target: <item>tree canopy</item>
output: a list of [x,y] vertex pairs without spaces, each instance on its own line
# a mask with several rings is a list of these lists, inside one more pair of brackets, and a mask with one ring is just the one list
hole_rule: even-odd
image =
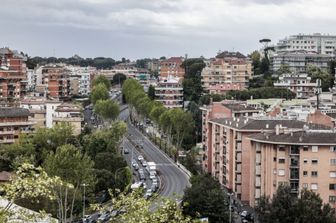
[[93,87],[93,88],[90,95],[90,99],[93,104],[94,104],[99,100],[105,100],[109,99],[109,94],[108,90],[105,85],[105,84],[100,83]]
[[107,77],[103,75],[99,75],[95,77],[93,81],[93,86],[96,86],[100,84],[106,85],[105,86],[108,91],[111,87],[111,82],[106,78]]

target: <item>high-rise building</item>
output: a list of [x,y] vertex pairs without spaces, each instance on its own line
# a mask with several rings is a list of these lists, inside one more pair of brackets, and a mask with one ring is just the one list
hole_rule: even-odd
[[27,71],[24,57],[16,52],[11,50],[8,48],[0,48],[0,99],[8,100],[9,99],[20,99],[26,93],[27,75]]
[[181,79],[175,77],[168,76],[168,78],[163,80],[159,81],[156,87],[155,88],[155,94],[156,98],[155,100],[160,102],[164,104],[164,106],[168,108],[172,108],[183,107],[183,89],[181,81]]
[[309,34],[303,34],[293,35],[279,41],[275,47],[277,53],[278,52],[287,52],[303,50],[309,52],[328,55],[332,56],[336,56],[336,35],[328,35],[317,33],[311,35]]
[[241,85],[245,87],[248,86],[248,82],[252,75],[252,65],[251,61],[247,57],[242,54],[238,52],[229,52],[225,51],[225,52],[218,54],[215,59],[210,60],[206,63],[206,67],[203,69],[201,74],[202,78],[202,83],[204,90],[209,91],[211,86],[218,86],[222,84],[236,84]]
[[54,98],[59,98],[61,99],[70,97],[71,93],[70,88],[70,71],[64,67],[63,66],[55,65],[50,65],[42,68],[42,84],[46,86],[47,90],[47,96]]

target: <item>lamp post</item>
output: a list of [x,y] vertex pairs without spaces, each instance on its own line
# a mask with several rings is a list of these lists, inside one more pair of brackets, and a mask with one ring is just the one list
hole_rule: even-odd
[[83,195],[83,218],[84,220],[85,212],[85,198],[86,186],[88,186],[88,185],[84,183],[80,185],[83,186],[84,190]]

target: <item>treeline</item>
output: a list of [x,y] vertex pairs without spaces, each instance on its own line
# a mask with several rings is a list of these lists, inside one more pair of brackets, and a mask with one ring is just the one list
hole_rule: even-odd
[[134,79],[127,79],[124,83],[122,88],[122,92],[127,103],[130,105],[133,116],[143,120],[147,118],[153,121],[157,125],[160,130],[164,132],[167,137],[169,142],[174,144],[178,148],[190,148],[190,143],[193,143],[193,137],[195,124],[191,113],[183,111],[183,109],[179,108],[168,109],[164,107],[162,103],[152,100],[148,96],[144,91],[142,86]]
[[123,58],[121,60],[117,61],[111,58],[107,57],[86,58],[82,58],[74,56],[74,57],[67,58],[47,57],[49,58],[43,57],[28,57],[27,62],[27,66],[29,69],[33,69],[38,65],[44,65],[50,63],[63,63],[71,65],[75,65],[85,67],[89,66],[94,67],[98,69],[110,69],[114,66],[121,63],[130,62],[130,60]]
[[280,223],[295,222],[328,223],[336,223],[335,210],[328,204],[324,204],[319,194],[315,193],[314,191],[305,189],[301,190],[300,195],[295,197],[292,193],[292,188],[288,185],[280,185],[277,190],[272,199],[268,197],[263,196],[259,198],[257,202],[256,211],[259,222],[266,223],[271,223],[276,222]]
[[[48,196],[38,196],[33,199],[28,196],[34,196],[34,193],[44,193],[44,191],[38,191],[39,185],[34,181],[30,187],[28,181],[24,181],[20,187],[24,188],[23,195],[17,192],[13,198],[10,193],[6,188],[0,188],[1,194],[0,196],[4,196],[19,205],[37,211],[44,210],[60,220],[60,222],[65,222],[79,216],[82,210],[82,185],[86,184],[86,203],[96,203],[95,194],[105,191],[105,196],[108,189],[119,189],[123,190],[130,183],[131,177],[131,173],[124,158],[120,155],[119,146],[121,140],[127,129],[125,122],[114,122],[110,128],[93,132],[88,131],[78,136],[74,136],[71,124],[60,124],[50,129],[46,128],[40,128],[34,134],[28,135],[21,135],[19,139],[16,143],[9,145],[2,145],[0,148],[0,169],[11,172],[15,172],[25,166],[37,167],[41,171],[45,172],[52,180],[43,180],[42,185],[45,191],[50,191]],[[32,189],[34,192],[30,193],[28,189]],[[103,199],[103,193],[99,197]],[[14,174],[12,179],[16,179]]]
[[209,105],[212,98],[212,101],[216,102],[224,100],[243,100],[256,99],[275,98],[279,98],[294,99],[296,96],[296,94],[288,89],[282,88],[266,87],[262,87],[260,88],[254,88],[246,90],[238,91],[240,90],[232,90],[227,93],[228,94],[223,95],[217,94],[213,94],[203,95],[200,99],[200,104],[202,104]]

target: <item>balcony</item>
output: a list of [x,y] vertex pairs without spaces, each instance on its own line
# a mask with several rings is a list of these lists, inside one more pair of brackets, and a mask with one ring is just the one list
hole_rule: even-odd
[[16,141],[13,139],[0,139],[0,144],[10,143],[14,143]]
[[0,127],[13,126],[28,126],[36,124],[33,122],[27,121],[25,122],[6,122],[0,123]]

